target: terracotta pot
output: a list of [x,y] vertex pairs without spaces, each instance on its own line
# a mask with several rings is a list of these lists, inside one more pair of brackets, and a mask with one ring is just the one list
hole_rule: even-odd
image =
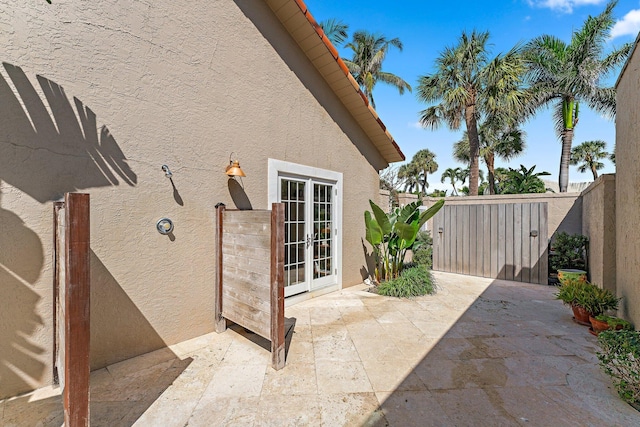
[[589,320],[591,324],[591,330],[593,334],[597,336],[600,332],[610,329],[610,328],[607,322],[601,321],[591,316],[590,315]]
[[575,304],[572,308],[574,316],[574,321],[579,324],[587,326],[591,326],[591,323],[589,321],[590,314],[587,310],[580,306],[575,306]]

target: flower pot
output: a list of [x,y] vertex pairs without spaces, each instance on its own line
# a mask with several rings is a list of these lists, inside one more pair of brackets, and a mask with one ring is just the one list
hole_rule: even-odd
[[589,318],[590,324],[591,322],[591,327],[590,331],[592,334],[597,336],[600,332],[610,329],[610,327],[608,323],[604,321],[599,320],[594,317],[590,316]]
[[574,321],[579,324],[587,326],[591,326],[591,324],[589,320],[590,314],[587,310],[580,306],[573,305],[572,308],[574,316]]
[[583,270],[573,269],[558,269],[558,279],[562,284],[565,279],[576,279],[581,282],[587,282],[587,272]]

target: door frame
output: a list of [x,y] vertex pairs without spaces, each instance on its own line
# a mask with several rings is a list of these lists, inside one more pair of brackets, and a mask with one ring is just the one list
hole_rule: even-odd
[[[334,233],[335,249],[334,267],[337,271],[335,275],[335,283],[330,283],[324,287],[287,297],[287,302],[292,303],[325,293],[331,292],[337,290],[342,289],[342,211],[343,189],[343,173],[270,158],[268,160],[268,205],[279,202],[279,177],[298,179],[316,179],[321,182],[331,183],[336,190],[334,207],[335,206],[334,226],[337,231]],[[307,202],[313,204],[313,199]],[[308,268],[314,268],[310,264]]]

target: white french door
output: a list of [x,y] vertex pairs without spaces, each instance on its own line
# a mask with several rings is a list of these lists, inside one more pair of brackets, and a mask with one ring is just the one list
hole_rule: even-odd
[[278,201],[285,204],[285,297],[330,286],[337,283],[338,268],[336,260],[337,254],[337,238],[336,210],[337,188],[334,182],[308,177],[278,174]]

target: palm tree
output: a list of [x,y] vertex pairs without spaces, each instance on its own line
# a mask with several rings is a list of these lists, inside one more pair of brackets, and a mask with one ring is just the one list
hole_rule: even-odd
[[[488,175],[488,183],[490,194],[495,194],[495,160],[496,156],[506,161],[518,156],[524,151],[526,133],[515,124],[512,126],[505,124],[514,121],[509,119],[505,120],[502,115],[493,115],[488,120],[481,124],[478,132],[479,140],[479,154],[483,160],[487,167]],[[458,161],[466,163],[470,163],[469,152],[469,142],[468,133],[466,131],[461,140],[454,143],[453,150],[453,157]]]
[[404,184],[404,191],[413,192],[416,187],[417,189],[419,184],[418,177],[418,172],[415,168],[414,164],[409,163],[401,166],[398,170],[397,175],[399,179],[403,180]]
[[335,46],[340,46],[344,43],[348,36],[348,25],[342,21],[338,19],[334,18],[330,18],[317,23],[322,29],[327,37],[331,42]]
[[439,102],[439,104],[429,107],[421,112],[420,122],[424,128],[436,129],[444,123],[452,130],[458,130],[464,120],[469,140],[469,156],[471,173],[469,183],[471,195],[478,195],[479,148],[478,121],[480,117],[506,111],[519,112],[524,111],[526,94],[520,88],[525,68],[517,46],[505,54],[490,60],[487,45],[490,33],[473,31],[470,35],[463,31],[457,46],[446,48],[436,60],[436,70],[434,74],[421,76],[419,80],[418,98],[425,103]]
[[438,165],[435,159],[436,155],[428,149],[422,149],[417,152],[412,159],[411,162],[418,174],[419,181],[422,188],[422,193],[426,195],[426,190],[428,187],[427,177],[429,173],[434,173],[438,170]]
[[458,193],[455,184],[459,180],[461,173],[461,168],[457,167],[455,168],[447,168],[441,176],[441,183],[444,183],[446,179],[448,179],[453,188],[452,195],[458,195]]
[[375,104],[373,96],[373,88],[379,81],[396,87],[401,95],[405,89],[412,91],[411,86],[403,79],[389,72],[382,71],[382,65],[390,46],[395,47],[402,51],[402,43],[399,38],[388,39],[382,35],[369,33],[365,31],[358,31],[353,34],[352,41],[345,46],[351,49],[353,53],[351,60],[343,58],[343,60],[373,107],[375,109]]
[[529,66],[529,76],[531,80],[531,108],[552,105],[556,124],[556,130],[562,142],[562,148],[559,173],[559,186],[561,192],[566,192],[569,180],[569,166],[574,129],[578,122],[579,104],[582,100],[592,109],[600,113],[613,117],[615,113],[615,89],[611,87],[604,87],[599,84],[611,72],[625,61],[631,49],[631,44],[626,44],[604,56],[611,29],[614,24],[613,10],[618,1],[614,0],[609,2],[602,13],[595,17],[589,16],[581,28],[573,33],[569,44],[553,36],[545,35],[535,38],[525,46],[525,56]]
[[597,171],[603,169],[605,164],[599,161],[606,158],[607,158],[610,153],[605,152],[606,144],[603,140],[597,140],[593,141],[587,141],[575,147],[571,151],[570,165],[579,165],[578,168],[579,172],[583,173],[590,169],[593,175],[593,179],[595,180],[599,177]]

